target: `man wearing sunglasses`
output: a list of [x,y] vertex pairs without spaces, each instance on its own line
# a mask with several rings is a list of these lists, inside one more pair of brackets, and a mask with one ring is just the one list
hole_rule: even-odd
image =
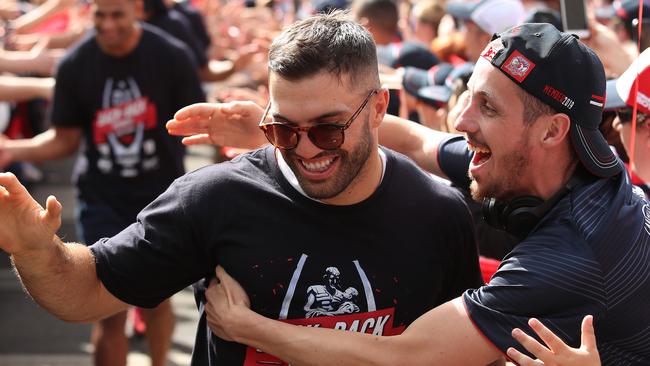
[[[466,136],[451,136],[391,117],[382,124],[381,141],[406,153],[429,171],[451,178],[458,186],[469,188],[475,199],[483,199],[487,220],[521,237],[521,241],[506,257],[488,284],[429,311],[395,338],[295,327],[266,318],[247,309],[247,295],[221,267],[217,269],[218,282],[208,289],[208,319],[211,329],[222,337],[263,349],[291,364],[324,364],[322,354],[338,365],[484,365],[498,358],[498,354],[516,354],[511,348],[527,353],[511,334],[513,327],[529,332],[528,319],[535,316],[572,348],[580,345],[580,325],[584,315],[593,314],[602,364],[650,365],[650,309],[646,302],[650,295],[649,204],[632,184],[599,130],[606,87],[603,67],[597,56],[572,35],[560,32],[550,24],[525,24],[496,35],[480,56],[468,85],[469,96],[454,126]],[[210,114],[204,105],[183,109],[168,126],[175,132],[181,123],[205,126],[209,136],[232,138],[235,134],[217,132],[217,122],[197,123],[206,116],[224,116],[222,128],[233,123],[229,113],[236,109],[240,117],[247,104],[213,108]],[[241,122],[250,126],[254,120],[244,118]],[[197,121],[185,120],[192,115]],[[639,104],[648,102],[643,96]]]
[[[471,218],[460,194],[436,182],[404,156],[378,146],[377,130],[387,109],[387,91],[380,88],[375,45],[369,32],[340,13],[317,16],[292,25],[273,42],[269,56],[271,102],[264,113],[257,114],[254,129],[261,128],[272,145],[226,163],[204,168],[176,180],[169,189],[138,215],[138,221],[114,237],[102,239],[89,248],[64,244],[54,235],[60,223],[60,204],[51,196],[43,211],[11,174],[0,174],[0,248],[10,253],[26,287],[38,302],[60,318],[77,321],[96,319],[126,308],[127,303],[149,308],[191,283],[213,276],[218,264],[235,274],[249,293],[253,309],[275,320],[317,328],[331,328],[382,335],[397,335],[417,317],[481,283]],[[204,314],[198,329],[192,365],[280,364],[277,359],[259,350],[220,339],[210,334]],[[200,311],[205,306],[202,281],[196,287]]]

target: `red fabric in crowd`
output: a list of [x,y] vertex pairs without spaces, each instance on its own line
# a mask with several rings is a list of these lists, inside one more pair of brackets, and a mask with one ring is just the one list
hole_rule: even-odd
[[481,256],[480,255],[479,260],[480,269],[483,279],[486,284],[489,283],[492,276],[497,270],[502,261]]

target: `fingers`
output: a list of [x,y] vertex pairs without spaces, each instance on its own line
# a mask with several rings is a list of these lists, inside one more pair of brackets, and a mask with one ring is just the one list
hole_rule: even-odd
[[249,115],[257,109],[261,110],[261,107],[257,106],[255,103],[247,101],[236,101],[238,102],[220,103],[197,103],[183,108],[176,112],[172,121],[178,122],[182,122],[189,119],[209,119],[217,116],[217,113],[222,113],[226,115]]
[[185,137],[182,139],[182,143],[187,146],[195,145],[208,144],[212,144],[212,141],[209,135],[210,134],[198,134],[193,136]]
[[208,103],[197,103],[185,107],[176,112],[173,119],[180,121],[195,117],[209,118],[216,112],[218,104]]
[[12,173],[0,173],[0,186],[4,187],[4,188],[8,194],[13,195],[23,194],[27,194],[27,190],[19,181],[16,176]]
[[168,131],[171,135],[178,136],[186,136],[193,135],[199,133],[207,132],[207,127],[205,126],[209,123],[209,119],[202,119],[194,117],[192,117],[182,120],[171,120],[166,123],[166,127]]
[[507,354],[510,359],[514,361],[521,366],[532,366],[543,365],[542,361],[534,360],[520,352],[514,348],[510,347],[507,351]]
[[586,350],[591,351],[596,350],[597,346],[596,342],[595,333],[593,325],[593,315],[588,315],[583,318],[581,329],[582,331],[581,344]]
[[555,353],[565,351],[568,347],[561,339],[552,332],[538,320],[534,318],[531,318],[528,323],[533,329],[540,337],[550,349]]
[[526,334],[522,330],[515,328],[512,332],[512,336],[527,350],[535,356],[540,359],[545,359],[552,356],[552,352],[547,348],[539,343],[536,339]]
[[216,279],[220,282],[218,283],[222,283],[224,278],[231,278],[222,266],[218,265],[215,270]]
[[227,273],[221,266],[217,266],[215,270],[215,274],[228,298],[229,302],[232,304],[242,304],[246,306],[246,307],[250,307],[250,301],[245,291],[238,282]]
[[58,231],[61,225],[61,219],[62,207],[61,203],[57,200],[55,196],[50,195],[47,199],[46,204],[46,209],[41,213],[41,217],[46,223],[54,231]]

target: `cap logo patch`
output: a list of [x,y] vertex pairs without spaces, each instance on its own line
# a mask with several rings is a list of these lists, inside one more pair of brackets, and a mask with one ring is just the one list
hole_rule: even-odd
[[520,83],[524,81],[525,79],[530,73],[535,66],[535,64],[520,53],[518,51],[514,51],[506,61],[500,68]]
[[487,46],[484,50],[481,56],[487,60],[491,62],[496,55],[498,51],[502,50],[504,48],[503,44],[499,42],[495,42]]
[[565,107],[570,110],[574,106],[575,102],[560,91],[548,85],[545,85],[543,91],[547,95],[558,102]]

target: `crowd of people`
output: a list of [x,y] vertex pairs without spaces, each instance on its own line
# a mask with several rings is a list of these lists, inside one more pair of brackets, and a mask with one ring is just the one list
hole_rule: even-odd
[[[125,366],[128,344],[124,331],[127,309],[137,305],[144,319],[152,366],[165,365],[175,323],[169,297],[184,287],[193,286],[200,316],[191,365],[305,364],[518,365],[650,365],[650,262],[648,213],[650,128],[650,53],[643,27],[650,14],[650,4],[642,0],[587,0],[588,38],[564,33],[560,0],[359,0],[267,1],[49,0],[36,4],[7,0],[1,6],[3,50],[0,54],[0,96],[8,110],[0,119],[0,182],[0,248],[9,254],[23,284],[34,300],[54,315],[68,321],[93,322],[94,364]],[[32,165],[80,152],[72,179],[78,191],[77,222],[80,244],[63,242],[57,235],[63,202],[49,196],[44,208],[33,200],[23,182],[35,179]],[[184,145],[214,144],[219,163],[184,174]]]

